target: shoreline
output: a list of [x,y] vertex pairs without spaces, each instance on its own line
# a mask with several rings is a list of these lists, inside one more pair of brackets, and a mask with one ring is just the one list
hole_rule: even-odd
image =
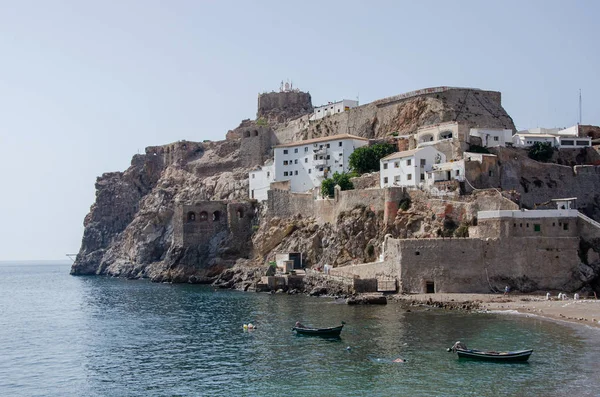
[[555,296],[548,300],[545,295],[527,295],[511,294],[507,295],[497,294],[436,293],[435,293],[428,294],[393,295],[393,301],[414,301],[426,303],[430,300],[434,302],[449,303],[456,305],[478,306],[476,310],[496,312],[514,312],[525,315],[534,315],[545,319],[600,328],[600,299],[584,299],[574,300],[572,296],[566,300],[558,300]]

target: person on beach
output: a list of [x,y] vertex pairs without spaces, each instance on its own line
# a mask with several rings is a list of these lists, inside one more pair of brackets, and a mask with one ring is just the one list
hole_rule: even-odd
[[510,290],[509,286],[505,286],[504,291],[504,295],[509,295],[507,294],[511,291]]

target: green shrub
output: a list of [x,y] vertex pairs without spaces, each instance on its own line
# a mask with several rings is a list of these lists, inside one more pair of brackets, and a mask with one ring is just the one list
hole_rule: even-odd
[[342,190],[351,190],[355,188],[350,180],[352,174],[348,173],[341,173],[335,172],[332,177],[333,178],[328,178],[322,181],[321,186],[321,195],[324,197],[334,197],[334,189],[335,185],[339,185]]
[[469,237],[468,225],[463,224],[456,229],[454,233],[455,237],[464,238]]
[[377,171],[380,169],[380,159],[388,155],[397,151],[396,146],[386,143],[379,143],[369,147],[365,146],[356,149],[349,157],[349,166],[351,170],[360,174]]
[[372,257],[374,254],[374,246],[371,244],[370,243],[367,247],[367,253],[369,257]]
[[548,162],[552,157],[555,149],[551,143],[547,142],[536,142],[528,149],[528,156],[532,159],[541,162]]
[[268,124],[268,123],[264,118],[260,118],[256,120],[256,125],[261,126],[267,126]]

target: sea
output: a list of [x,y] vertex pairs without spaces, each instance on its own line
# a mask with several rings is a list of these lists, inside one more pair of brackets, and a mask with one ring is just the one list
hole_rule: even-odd
[[[378,306],[349,306],[338,300],[297,295],[257,293],[220,290],[204,285],[157,284],[148,281],[88,276],[70,276],[68,263],[0,262],[0,396],[431,396],[600,396],[600,329],[550,321],[538,317],[493,313],[463,313],[418,307],[409,308],[395,303]],[[534,352],[528,363],[495,363],[461,360],[445,350],[458,340],[473,348],[503,350],[533,348]],[[298,336],[290,329],[296,321],[319,327],[333,326],[346,322],[340,339]],[[256,324],[256,330],[245,331],[242,324]]]

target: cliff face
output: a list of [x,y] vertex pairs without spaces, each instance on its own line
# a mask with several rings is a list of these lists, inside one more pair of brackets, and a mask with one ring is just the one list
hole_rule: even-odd
[[225,236],[214,236],[212,255],[188,259],[195,254],[173,243],[175,209],[180,203],[185,204],[208,200],[233,200],[247,198],[247,169],[238,166],[243,163],[239,141],[207,143],[180,142],[169,145],[148,148],[145,155],[134,155],[131,166],[124,173],[108,173],[99,178],[96,184],[96,200],[84,222],[85,229],[81,249],[71,270],[71,274],[103,274],[126,277],[149,277],[158,281],[164,279],[179,281],[189,281],[190,277],[204,277],[212,271],[217,272],[225,265],[209,261],[229,249],[231,257],[245,254],[236,251],[237,245]]

